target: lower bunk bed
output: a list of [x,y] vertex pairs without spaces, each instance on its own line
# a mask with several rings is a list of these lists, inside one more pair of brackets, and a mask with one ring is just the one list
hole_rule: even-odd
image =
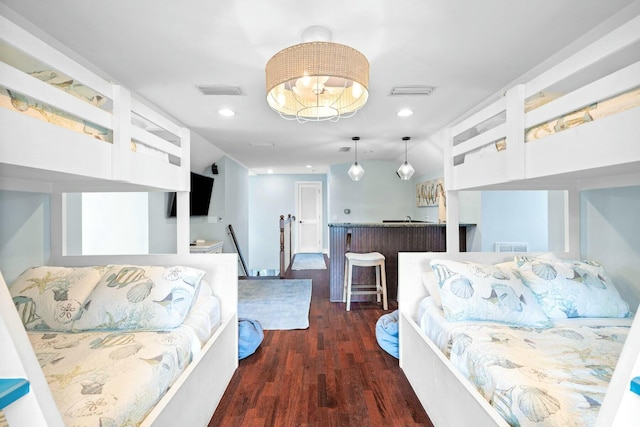
[[[46,390],[36,378],[30,378],[37,400],[53,398],[58,414],[44,413],[44,425],[19,406],[4,408],[9,425],[138,426],[207,425],[238,364],[237,325],[237,257],[233,254],[194,254],[181,256],[171,255],[98,257],[65,257],[62,263],[73,267],[42,266],[29,268],[9,286],[2,286],[3,308],[8,297],[16,307],[15,314],[26,329],[26,336],[41,370],[34,370],[45,379]],[[35,368],[26,366],[27,376]]]
[[616,416],[617,400],[628,384],[627,365],[633,366],[637,354],[625,347],[633,322],[628,305],[624,302],[600,265],[578,261],[567,253],[564,261],[551,254],[507,259],[504,254],[476,253],[454,254],[432,253],[406,253],[399,256],[400,364],[435,426],[479,425],[486,426],[593,426],[626,425]]

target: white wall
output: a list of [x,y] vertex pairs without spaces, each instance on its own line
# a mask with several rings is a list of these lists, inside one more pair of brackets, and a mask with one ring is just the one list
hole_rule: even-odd
[[115,193],[82,193],[82,255],[136,254],[149,254],[149,228],[148,224],[149,212],[148,194],[131,192],[125,193],[113,192]]
[[554,191],[548,191],[548,251],[560,252],[565,251],[565,247],[568,242],[565,242],[565,216],[567,191],[556,190]]
[[[355,182],[350,179],[347,173],[351,164],[332,165],[328,179],[329,193],[329,223],[363,223],[380,222],[384,220],[403,220],[407,215],[412,216],[414,209],[415,185],[412,180],[404,181],[398,178],[396,171],[399,165],[395,162],[375,161],[365,161],[359,162],[366,171],[362,181]],[[345,214],[344,209],[350,209],[351,214]]]
[[155,254],[164,253],[177,253],[176,240],[177,226],[175,217],[171,218],[167,217],[171,193],[159,192],[148,193],[148,200],[149,206],[148,213],[149,235],[149,253]]
[[[223,218],[221,222],[216,224],[211,223],[192,225],[191,234],[197,234],[203,238],[211,240],[222,240],[224,244],[224,252],[236,252],[230,235],[227,231],[228,225],[232,225],[236,235],[242,256],[247,264],[247,269],[250,262],[248,233],[249,225],[249,178],[247,169],[229,157],[224,157],[218,164],[220,174],[215,177],[223,184],[217,188],[223,192],[215,194],[217,203],[210,208],[213,214]],[[239,274],[243,274],[239,269]]]
[[49,194],[4,191],[0,191],[0,268],[7,284],[11,284],[26,268],[37,265],[46,265],[50,259],[50,217],[51,203]]
[[624,299],[630,303],[632,310],[636,310],[640,297],[640,228],[638,220],[638,212],[640,212],[640,185],[631,187],[584,191],[580,195],[581,246],[580,251],[583,258],[596,260],[602,264],[609,273]]
[[72,226],[66,226],[66,254],[71,255],[82,255],[82,193],[67,193],[63,195],[66,205],[66,214],[67,212],[66,222]]
[[322,214],[323,218],[322,229],[323,250],[326,251],[328,247],[328,198],[327,175],[321,174],[304,174],[282,175],[252,175],[249,179],[249,246],[250,270],[274,269],[279,271],[279,215],[296,215],[296,182],[305,181],[318,181],[322,183],[323,203]]

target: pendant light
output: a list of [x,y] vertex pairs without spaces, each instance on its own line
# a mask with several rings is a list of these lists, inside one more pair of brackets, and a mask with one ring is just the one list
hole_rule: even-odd
[[353,165],[349,168],[348,174],[353,181],[360,181],[365,173],[364,169],[358,164],[357,157],[357,141],[361,138],[357,137],[351,137],[355,144],[355,161]]
[[401,165],[397,171],[398,176],[403,180],[409,180],[415,172],[414,168],[408,163],[407,158],[407,144],[411,137],[403,137],[402,140],[405,141],[405,162]]
[[320,26],[312,26],[303,31],[303,43],[288,47],[277,53],[269,60],[265,67],[267,96],[268,105],[283,118],[300,122],[317,121],[337,121],[342,118],[352,117],[368,101],[369,71],[369,62],[362,53],[346,45],[331,42],[332,34],[328,28]]

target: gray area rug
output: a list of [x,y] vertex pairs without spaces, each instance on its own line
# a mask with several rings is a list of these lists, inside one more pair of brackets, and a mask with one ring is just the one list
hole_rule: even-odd
[[238,317],[256,320],[260,322],[264,330],[280,330],[305,329],[309,327],[309,310],[311,298],[312,283],[311,279],[297,279],[293,280],[238,280]]
[[323,253],[299,253],[295,254],[294,261],[292,266],[292,270],[322,270],[326,269],[324,257]]

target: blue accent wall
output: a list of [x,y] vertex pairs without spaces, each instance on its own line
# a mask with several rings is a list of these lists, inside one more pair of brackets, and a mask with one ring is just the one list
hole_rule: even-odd
[[481,197],[481,252],[494,252],[495,242],[524,242],[529,243],[529,251],[548,251],[548,195],[547,191],[483,191]]

